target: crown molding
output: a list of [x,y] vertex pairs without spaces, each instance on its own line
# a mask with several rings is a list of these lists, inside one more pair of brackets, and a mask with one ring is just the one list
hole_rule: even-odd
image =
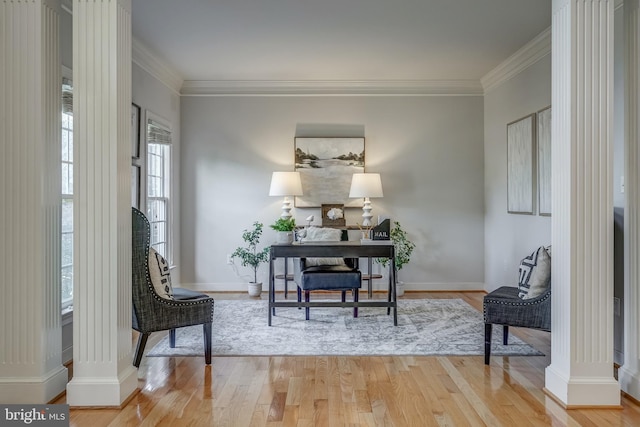
[[426,80],[388,81],[250,81],[227,80],[205,81],[185,80],[180,93],[184,96],[483,96],[483,89],[479,80]]
[[132,62],[136,64],[149,73],[178,95],[180,95],[180,89],[183,84],[183,78],[178,72],[165,62],[156,56],[144,46],[141,42],[134,38],[132,38]]
[[485,94],[498,86],[512,78],[534,64],[541,59],[551,53],[551,27],[549,27],[488,73],[480,80]]

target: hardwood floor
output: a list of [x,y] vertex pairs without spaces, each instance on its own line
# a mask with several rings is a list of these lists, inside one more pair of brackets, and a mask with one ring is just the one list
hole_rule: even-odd
[[[484,365],[483,356],[457,357],[214,357],[211,366],[204,365],[204,357],[144,358],[139,370],[139,392],[121,409],[71,409],[71,426],[230,426],[421,426],[640,426],[640,406],[623,396],[621,409],[594,409],[566,410],[542,392],[544,384],[544,369],[550,362],[550,333],[512,328],[514,333],[547,355],[543,357],[492,357],[490,367]],[[405,294],[402,298],[461,298],[481,311],[483,293],[465,292],[421,292]],[[211,294],[217,299],[249,299],[246,294]],[[64,397],[53,403],[66,403]]]

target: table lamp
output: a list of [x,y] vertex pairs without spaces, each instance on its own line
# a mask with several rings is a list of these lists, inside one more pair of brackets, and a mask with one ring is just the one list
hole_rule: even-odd
[[284,196],[282,208],[281,218],[288,219],[292,216],[290,212],[291,208],[290,202],[288,196],[299,196],[303,195],[300,174],[299,172],[273,172],[272,175],[269,193],[270,196]]
[[371,219],[373,215],[371,213],[372,208],[370,198],[375,197],[383,197],[383,192],[380,175],[379,173],[354,173],[352,179],[350,190],[349,197],[354,198],[364,197],[363,214],[363,226],[367,227],[371,226]]

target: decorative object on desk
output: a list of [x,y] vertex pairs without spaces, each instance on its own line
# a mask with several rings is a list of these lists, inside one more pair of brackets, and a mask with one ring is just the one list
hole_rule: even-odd
[[344,204],[322,204],[321,208],[322,216],[322,226],[343,226],[346,224],[344,216]]
[[[358,318],[353,318],[351,308],[314,308],[310,321],[305,321],[298,308],[279,308],[271,326],[267,326],[265,316],[265,301],[222,300],[216,298],[213,322],[216,327],[212,339],[212,353],[216,356],[299,356],[308,355],[373,356],[428,356],[439,355],[480,356],[484,354],[484,329],[482,313],[460,299],[405,299],[398,307],[398,327],[389,321],[385,308],[360,308]],[[166,337],[150,350],[147,356],[153,357],[202,356],[203,329],[196,327],[177,329],[176,348],[170,348]],[[544,355],[515,336],[510,337],[509,345],[502,345],[502,334],[493,334],[491,354],[514,356],[539,356]]]
[[[394,226],[390,233],[390,238],[394,245],[395,249],[396,284],[396,292],[397,296],[402,296],[404,293],[404,282],[398,280],[399,272],[405,265],[409,263],[412,253],[415,248],[415,244],[411,241],[409,239],[407,232],[403,230],[399,222],[394,221]],[[376,260],[385,268],[390,260],[386,258],[381,258]]]
[[534,156],[535,114],[531,114],[525,117],[508,124],[507,125],[507,185],[508,189],[507,194],[507,212],[519,214],[533,214],[534,208]]
[[299,196],[303,194],[301,180],[299,172],[273,172],[272,175],[269,193],[270,196],[284,196],[282,208],[281,218],[287,219],[292,217],[290,212],[291,208],[289,196]]
[[373,226],[373,225],[363,227],[358,223],[356,223],[361,233],[361,241],[368,241],[372,240],[371,237]]
[[352,178],[349,197],[354,198],[364,198],[363,213],[363,219],[362,226],[372,226],[371,219],[373,215],[371,213],[372,208],[370,198],[373,197],[383,197],[383,191],[381,181],[380,174],[376,173],[354,173]]
[[377,225],[373,227],[373,233],[372,240],[390,240],[390,219],[387,218]]
[[336,203],[342,203],[347,207],[362,207],[362,200],[350,200],[348,196],[352,173],[364,172],[365,160],[365,153],[364,138],[313,138],[295,137],[295,170],[300,172],[304,196],[295,198],[295,207],[320,207],[324,201],[332,201]]
[[307,227],[310,227],[311,226],[311,222],[314,221],[315,218],[314,215],[310,215],[305,219],[307,222]]
[[252,230],[244,229],[242,236],[243,240],[248,244],[244,247],[237,247],[230,257],[235,258],[239,258],[243,267],[251,267],[253,270],[253,281],[249,281],[248,291],[250,296],[260,296],[262,289],[262,283],[257,282],[257,271],[260,264],[268,261],[270,247],[266,247],[259,252],[257,248],[260,238],[262,234],[263,224],[258,222],[254,222]]
[[291,217],[292,218],[279,218],[275,223],[270,226],[273,229],[277,231],[277,243],[292,243],[293,241],[295,226],[296,228],[295,218]]

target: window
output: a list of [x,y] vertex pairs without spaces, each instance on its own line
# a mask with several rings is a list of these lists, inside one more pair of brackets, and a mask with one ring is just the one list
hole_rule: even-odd
[[171,144],[171,133],[168,127],[163,125],[150,117],[147,121],[147,214],[151,227],[151,246],[172,264],[170,218],[170,166]]
[[62,90],[62,117],[61,170],[62,174],[61,199],[61,291],[62,309],[70,307],[73,301],[73,127],[72,84],[70,79],[63,77]]

